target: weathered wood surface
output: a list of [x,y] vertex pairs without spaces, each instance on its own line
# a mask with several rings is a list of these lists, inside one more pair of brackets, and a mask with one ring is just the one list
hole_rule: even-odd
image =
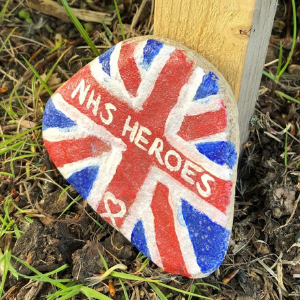
[[[25,3],[28,7],[36,10],[42,13],[47,15],[54,16],[66,22],[72,22],[68,16],[64,7],[56,2],[49,0],[27,0]],[[110,25],[113,19],[112,14],[105,13],[82,9],[71,8],[73,12],[77,18],[83,21],[101,23],[102,20],[108,25]]]
[[248,127],[249,121],[253,114],[257,97],[267,50],[277,4],[277,0],[262,0],[257,1],[253,17],[253,23],[244,65],[244,69],[238,99],[239,123],[240,134],[241,142],[244,143],[248,137],[249,133]]
[[154,26],[154,34],[175,40],[196,51],[213,63],[224,76],[231,86],[238,102],[241,143],[248,138],[248,123],[253,112],[266,53],[277,2],[276,0],[200,0],[191,0],[187,1],[179,0],[156,0]]

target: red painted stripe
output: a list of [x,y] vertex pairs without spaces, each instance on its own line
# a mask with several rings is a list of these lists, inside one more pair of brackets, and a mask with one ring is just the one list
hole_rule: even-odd
[[156,80],[154,88],[151,94],[144,104],[144,111],[139,121],[147,127],[152,128],[152,132],[156,131],[163,135],[166,121],[172,108],[177,104],[179,95],[182,88],[188,81],[193,69],[193,62],[188,60],[187,59],[184,51],[176,50],[170,55],[170,57]]
[[168,200],[169,196],[169,191],[167,187],[160,183],[158,183],[155,190],[153,199],[151,205],[154,217],[154,222],[157,245],[161,258],[164,269],[168,272],[177,274],[179,273],[185,276],[190,276],[185,266],[185,263],[183,259],[178,239],[176,233],[174,225],[174,219],[173,212]]
[[225,107],[219,110],[214,112],[209,112],[202,114],[194,116],[187,116],[184,120],[180,129],[178,133],[184,140],[189,141],[199,138],[215,134],[222,132],[226,129],[227,123],[227,113]]
[[136,96],[137,96],[137,91],[139,86],[141,82],[141,79],[139,71],[134,58],[134,52],[136,45],[136,43],[131,43],[129,44],[123,44],[121,48],[118,63],[119,71],[122,79],[126,88],[131,95]]
[[50,142],[45,139],[45,145],[49,153],[51,153],[51,157],[56,167],[61,167],[66,164],[78,161],[86,158],[99,156],[101,153],[110,151],[111,147],[98,138],[97,137],[89,136],[90,137],[79,139],[66,140],[54,142]]

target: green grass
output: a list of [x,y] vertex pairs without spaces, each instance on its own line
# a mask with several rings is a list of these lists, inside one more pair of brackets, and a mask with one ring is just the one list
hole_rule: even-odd
[[[2,51],[6,44],[9,40],[11,36],[13,33],[17,28],[14,28],[8,35],[5,39],[4,41],[0,47],[0,55]],[[1,25],[1,21],[0,23]]]
[[90,47],[96,56],[100,56],[100,53],[92,41],[87,32],[81,24],[78,19],[73,12],[69,6],[66,0],[61,0],[61,2],[65,8],[67,13],[75,26],[78,30],[81,35]]
[[[7,9],[8,5],[10,1],[11,0],[7,0],[4,5],[1,11],[0,12],[0,25],[3,23],[4,19]],[[1,50],[0,52],[1,54]]]
[[5,250],[4,254],[0,248],[0,273],[2,274],[1,278],[0,291],[0,297],[2,297],[4,290],[4,288],[9,272],[15,277],[18,278],[18,274],[12,265],[11,260],[11,250]]
[[280,42],[279,57],[278,62],[276,75],[275,77],[263,70],[263,74],[269,78],[274,81],[274,90],[280,78],[283,74],[290,63],[290,62],[292,58],[297,40],[297,12],[295,2],[295,0],[290,0],[292,1],[293,21],[293,36],[291,49],[289,53],[289,55],[286,62],[282,68],[282,42]]
[[300,101],[280,91],[275,91],[276,94],[286,99],[287,100],[291,101],[295,103],[300,104]]
[[44,88],[46,89],[50,96],[52,96],[53,93],[49,87],[46,83],[41,77],[37,71],[30,63],[26,58],[22,56],[24,60],[34,74],[39,80]]
[[114,0],[114,3],[117,14],[118,19],[120,27],[123,40],[125,40],[126,39],[124,31],[123,25],[120,14],[119,9],[117,4],[117,0]]

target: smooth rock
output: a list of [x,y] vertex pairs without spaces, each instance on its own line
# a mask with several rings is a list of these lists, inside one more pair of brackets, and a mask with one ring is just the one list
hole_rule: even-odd
[[126,237],[142,252],[160,267],[171,273],[197,278],[207,276],[219,267],[223,260],[228,246],[233,217],[234,193],[237,165],[237,153],[239,148],[236,103],[230,87],[220,73],[202,57],[179,44],[166,39],[150,36],[122,41],[83,68],[57,90],[46,106],[43,121],[43,136],[46,147],[54,163],[63,176],[99,214]]

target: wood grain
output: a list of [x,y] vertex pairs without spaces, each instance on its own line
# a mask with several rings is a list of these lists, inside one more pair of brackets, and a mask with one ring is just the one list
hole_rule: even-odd
[[[28,7],[36,10],[44,14],[52,16],[62,20],[65,22],[72,22],[68,16],[64,7],[56,2],[49,0],[28,0],[25,2]],[[107,25],[111,25],[113,18],[112,14],[81,9],[72,8],[73,13],[75,14],[78,19],[88,22],[92,22],[101,23],[102,19]]]
[[253,17],[253,24],[251,29],[251,33],[245,60],[243,75],[238,100],[239,121],[240,137],[241,143],[244,143],[247,139],[249,134],[248,125],[251,118],[254,112],[255,105],[257,98],[264,64],[271,32],[277,4],[277,0],[260,0],[262,1],[257,1]]
[[230,85],[238,102],[240,118],[239,117],[241,143],[248,138],[248,124],[254,108],[268,43],[277,4],[277,0],[191,0],[187,1],[181,0],[156,0],[155,5],[154,34],[174,40],[196,51],[210,61],[224,76]]

